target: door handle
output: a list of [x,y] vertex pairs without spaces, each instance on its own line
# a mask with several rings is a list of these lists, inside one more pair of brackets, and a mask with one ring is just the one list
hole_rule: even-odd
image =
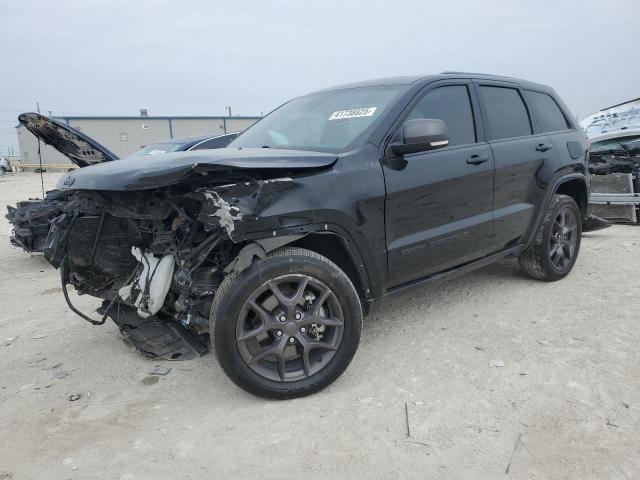
[[466,163],[472,165],[479,165],[486,162],[490,160],[490,157],[486,156],[482,156],[475,154],[476,155],[472,155],[469,159],[467,159]]
[[552,149],[552,145],[548,144],[540,144],[536,146],[535,150],[540,152],[544,152],[549,150]]

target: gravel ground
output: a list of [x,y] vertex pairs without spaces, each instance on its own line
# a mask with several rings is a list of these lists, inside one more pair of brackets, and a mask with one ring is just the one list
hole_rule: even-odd
[[[283,402],[256,399],[235,387],[223,374],[212,354],[186,362],[153,362],[124,344],[115,325],[91,326],[70,312],[63,301],[57,273],[41,256],[30,256],[8,244],[8,222],[0,220],[0,254],[3,259],[0,280],[0,479],[43,479],[274,478],[463,479],[638,479],[640,468],[639,298],[638,293],[640,227],[618,226],[584,236],[581,255],[572,274],[560,283],[547,284],[525,279],[511,259],[455,280],[394,299],[366,321],[360,348],[348,371],[329,388],[311,397]],[[0,177],[0,205],[39,195],[40,176],[23,174]],[[164,376],[148,374],[158,364],[172,369]],[[45,174],[45,187],[52,188],[59,174]],[[89,309],[97,301],[82,297],[80,304]]]

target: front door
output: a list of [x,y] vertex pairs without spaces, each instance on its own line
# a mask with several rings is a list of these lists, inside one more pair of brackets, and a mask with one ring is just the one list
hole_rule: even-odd
[[479,117],[475,95],[468,82],[449,83],[432,87],[417,99],[404,120],[419,118],[434,118],[443,120],[449,128],[449,144],[446,148],[406,155],[402,158],[383,160],[387,196],[385,207],[385,223],[388,254],[388,288],[455,267],[491,253],[495,249],[491,237],[493,220],[492,215],[494,163],[491,148],[477,132],[479,128],[474,119]]

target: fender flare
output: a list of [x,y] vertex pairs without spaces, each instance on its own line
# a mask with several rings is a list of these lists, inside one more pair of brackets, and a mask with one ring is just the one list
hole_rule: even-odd
[[576,179],[582,180],[585,185],[587,193],[587,205],[589,200],[589,184],[586,176],[582,173],[569,173],[571,174],[566,174],[559,177],[554,181],[551,188],[548,188],[539,210],[533,227],[528,236],[528,241],[532,243],[541,225],[552,197],[558,190],[560,186],[568,181]]

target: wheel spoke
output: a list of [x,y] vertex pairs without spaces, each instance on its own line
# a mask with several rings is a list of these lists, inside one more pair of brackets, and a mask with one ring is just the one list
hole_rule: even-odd
[[253,364],[259,361],[264,359],[269,356],[274,355],[277,357],[283,354],[284,349],[286,346],[286,342],[283,337],[279,340],[276,340],[270,345],[264,348],[257,354],[247,361],[249,364]]
[[250,300],[248,303],[250,307],[261,319],[263,323],[267,324],[271,322],[273,318],[272,314],[270,313],[254,300]]
[[343,325],[343,321],[335,317],[327,317],[319,316],[319,315],[314,317],[315,323],[326,326],[339,326]]
[[331,292],[328,288],[323,291],[323,292],[320,296],[320,297],[315,300],[311,311],[311,315],[315,317],[319,314],[320,310],[320,309],[326,300],[327,300],[331,293]]
[[268,284],[269,288],[276,298],[281,305],[288,305],[289,303],[289,298],[284,295],[280,288],[275,281],[269,281]]
[[267,328],[265,323],[263,323],[258,326],[250,330],[246,331],[238,337],[239,342],[240,341],[245,341],[251,338],[253,338],[267,332]]
[[556,220],[554,223],[554,228],[552,229],[552,233],[560,233],[562,232],[564,228],[562,224],[556,218]]
[[293,296],[289,297],[284,294],[277,283],[274,280],[268,283],[270,289],[278,301],[285,311],[287,316],[291,319],[295,314],[296,307],[302,298],[309,282],[309,278],[305,276],[300,279],[297,289]]
[[303,368],[305,377],[309,377],[311,368],[310,356],[310,352],[311,350],[303,347],[302,350],[302,354]]
[[574,247],[573,243],[569,241],[566,241],[565,244],[565,255],[567,259],[567,263],[570,261],[573,255]]
[[284,352],[284,347],[280,353],[275,357],[277,357],[278,369],[278,373],[280,377],[280,379],[283,383],[285,381],[286,363],[286,358]]
[[298,286],[298,288],[296,292],[292,298],[290,299],[291,303],[294,307],[299,304],[300,300],[302,299],[309,282],[309,278],[305,276],[301,280]]
[[308,377],[310,372],[311,364],[310,355],[312,351],[317,350],[332,351],[336,351],[337,347],[321,341],[310,339],[306,334],[299,334],[297,338],[302,348],[302,360],[304,372],[306,377]]

